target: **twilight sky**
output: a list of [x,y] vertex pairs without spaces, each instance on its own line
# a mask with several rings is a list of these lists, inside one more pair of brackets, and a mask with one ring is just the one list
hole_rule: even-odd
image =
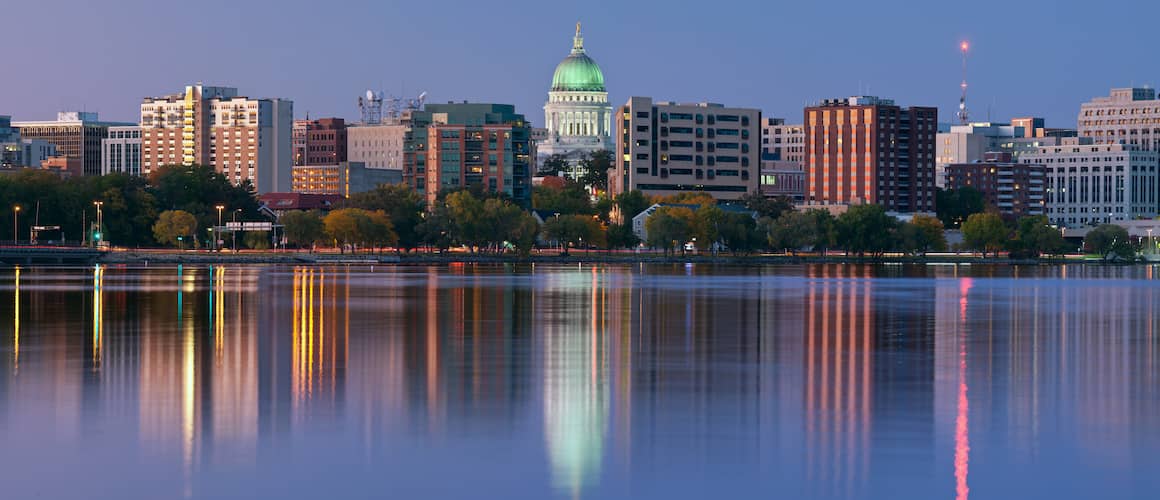
[[960,75],[959,40],[972,41],[969,102],[973,120],[1000,120],[1023,115],[1045,116],[1049,126],[1074,127],[1080,103],[1118,86],[1159,84],[1149,40],[1160,10],[1158,2],[1108,0],[1093,4],[1076,0],[867,1],[685,0],[494,1],[298,0],[180,2],[136,0],[24,0],[5,5],[6,74],[0,78],[0,112],[18,120],[53,119],[57,110],[82,109],[100,112],[102,119],[137,122],[141,97],[174,92],[194,82],[238,87],[243,96],[292,98],[297,116],[357,118],[356,98],[369,87],[411,96],[427,90],[432,102],[463,100],[513,103],[538,126],[543,124],[542,107],[555,65],[569,52],[575,21],[583,21],[587,52],[601,65],[614,107],[635,94],[676,101],[709,101],[762,109],[765,115],[801,120],[803,105],[825,98],[866,93],[894,99],[903,105],[937,105],[943,122],[950,121],[958,100]]

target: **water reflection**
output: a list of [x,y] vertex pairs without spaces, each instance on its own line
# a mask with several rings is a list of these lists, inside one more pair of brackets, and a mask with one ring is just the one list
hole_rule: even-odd
[[[260,490],[286,497],[315,497],[341,484],[367,491],[431,491],[431,477],[455,476],[464,489],[433,496],[471,497],[498,487],[506,496],[590,498],[744,496],[874,498],[1099,496],[1103,498],[1136,498],[1160,487],[1150,472],[1160,465],[1158,297],[1151,268],[988,268],[963,266],[891,267],[836,265],[754,268],[698,266],[455,266],[439,268],[239,267],[24,269],[0,270],[0,316],[13,318],[0,351],[0,478],[16,498],[85,496],[74,481],[46,481],[64,463],[102,471],[87,484],[118,489],[120,498],[243,497]],[[269,489],[300,474],[316,482],[288,491]],[[489,476],[508,477],[501,489]]]

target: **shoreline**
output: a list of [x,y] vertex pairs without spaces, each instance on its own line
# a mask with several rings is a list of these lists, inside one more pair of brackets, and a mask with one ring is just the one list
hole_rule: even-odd
[[1112,265],[1151,264],[1147,262],[1116,263],[1085,259],[1015,259],[969,256],[900,257],[862,258],[841,256],[731,255],[698,255],[674,256],[605,253],[595,252],[565,256],[551,255],[533,255],[526,259],[510,255],[470,254],[364,254],[252,253],[222,254],[187,252],[110,252],[97,259],[97,264],[187,264],[348,265],[423,265],[467,263],[480,264],[683,264],[767,265],[784,264],[948,264],[1011,265],[1046,265],[1079,264]]

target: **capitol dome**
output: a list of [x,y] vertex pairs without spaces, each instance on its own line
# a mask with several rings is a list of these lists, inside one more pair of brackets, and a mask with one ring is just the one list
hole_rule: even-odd
[[578,25],[571,54],[558,64],[553,75],[551,91],[605,92],[603,73],[597,63],[586,54],[583,47],[583,42]]

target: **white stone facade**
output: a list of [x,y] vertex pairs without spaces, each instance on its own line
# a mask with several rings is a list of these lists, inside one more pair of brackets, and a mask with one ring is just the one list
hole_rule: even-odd
[[1046,166],[1045,211],[1052,224],[1071,228],[1157,217],[1159,185],[1158,180],[1158,153],[1129,145],[1115,144],[1094,144],[1087,138],[1078,139],[1072,138],[1059,145],[1041,147],[1036,153],[1025,153],[1019,161],[1028,164],[1040,164]]

